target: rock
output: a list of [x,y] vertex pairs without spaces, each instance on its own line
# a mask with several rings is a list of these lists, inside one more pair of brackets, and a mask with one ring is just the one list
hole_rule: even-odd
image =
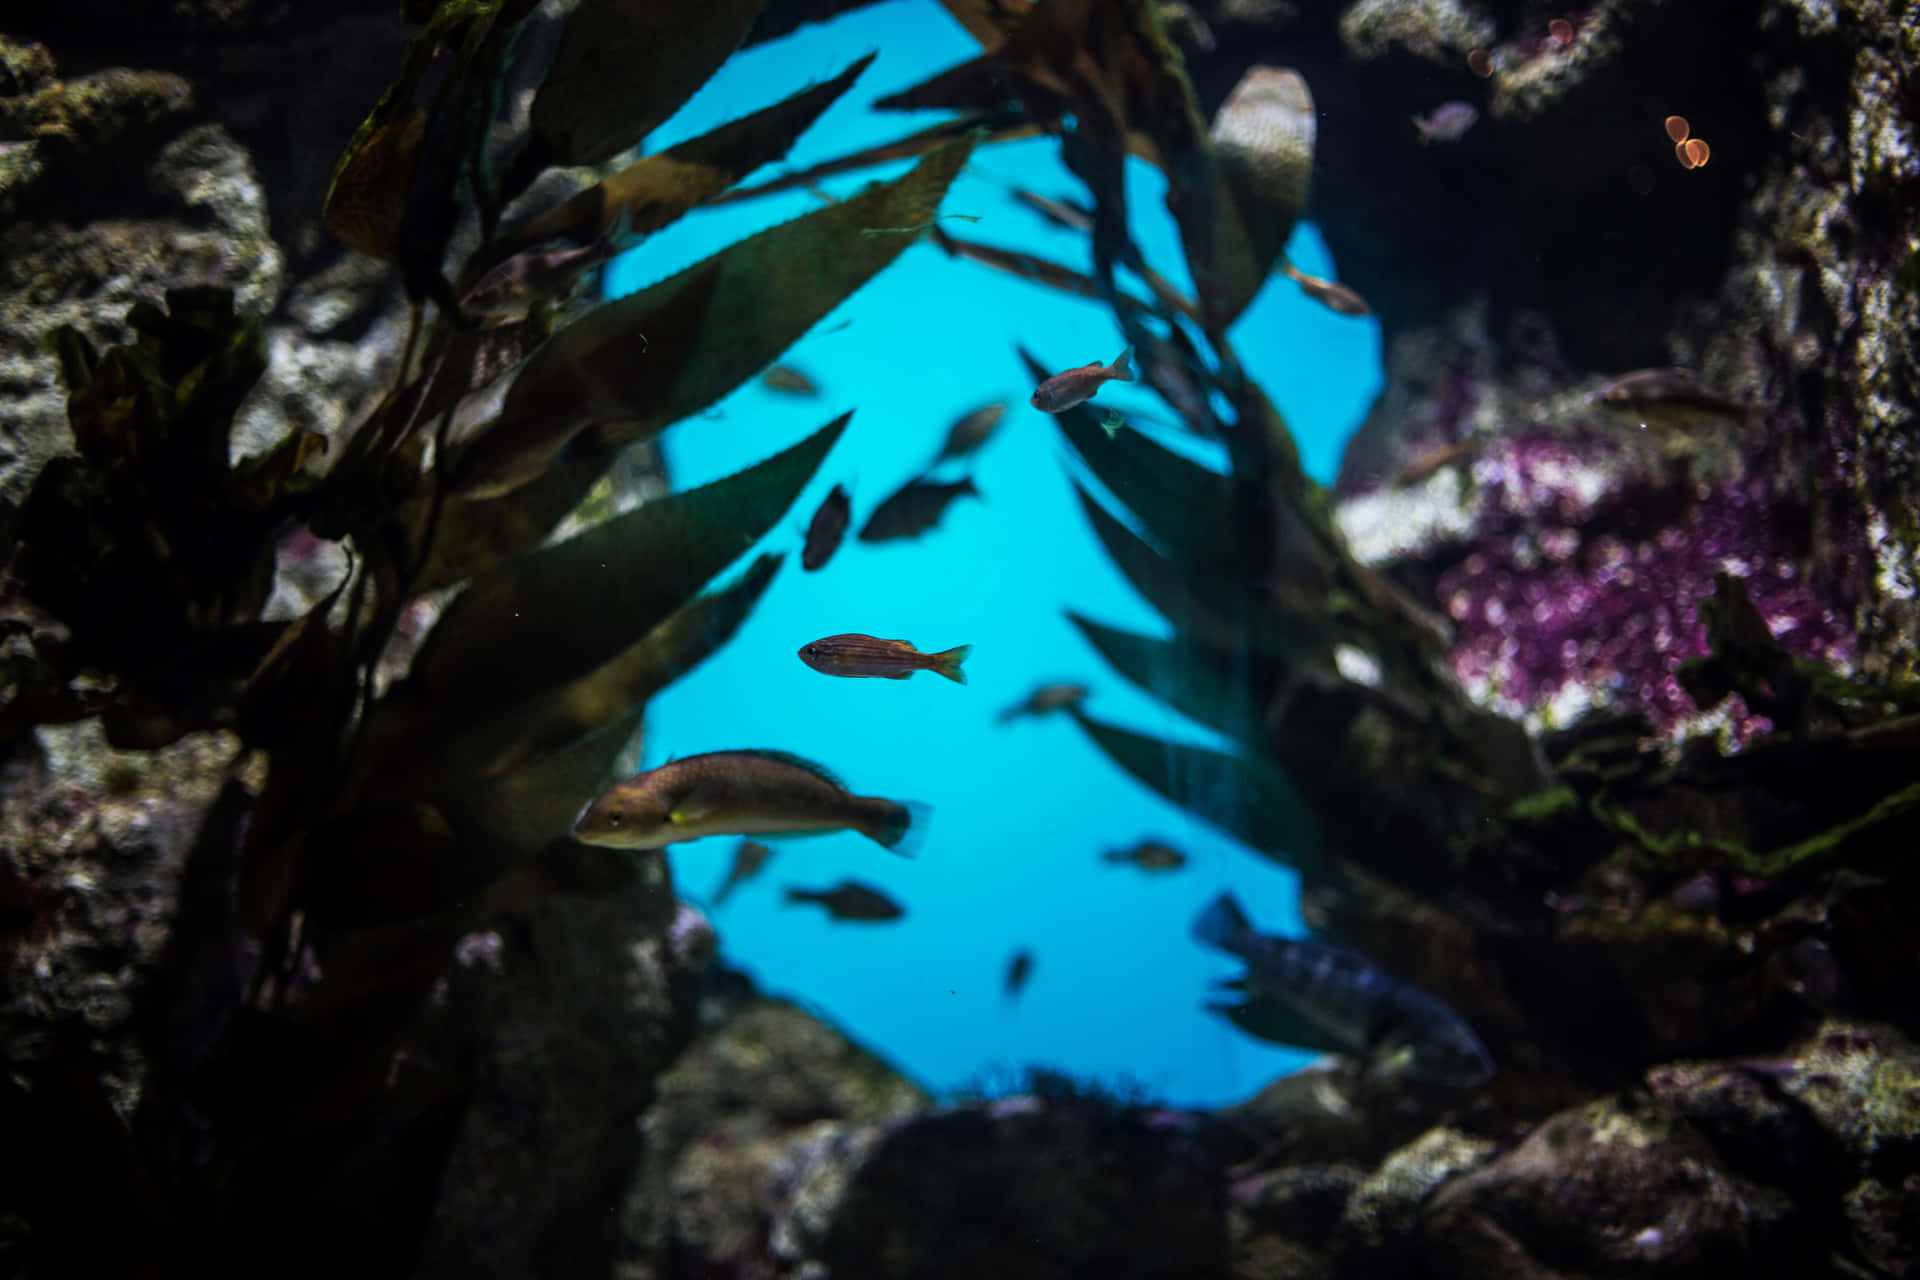
[[702,962],[701,949],[687,934],[705,925],[679,921],[662,859],[653,855],[632,882],[617,891],[593,897],[557,893],[510,917],[466,949],[470,961],[452,970],[433,1051],[449,1062],[471,1062],[472,1093],[444,1170],[422,1249],[421,1274],[471,1277],[604,1274],[621,1251],[618,1216],[610,1212],[637,1177],[645,1147],[641,1117],[654,1095],[654,1080],[683,1049],[693,1033],[698,974],[684,965]]
[[1808,1259],[1780,1246],[1799,1212],[1786,1193],[1757,1186],[1735,1175],[1673,1108],[1646,1095],[1608,1098],[1557,1115],[1543,1123],[1513,1150],[1439,1188],[1428,1203],[1420,1233],[1427,1275],[1512,1280],[1565,1276],[1570,1268],[1582,1274],[1786,1276],[1804,1274]]
[[53,358],[39,347],[44,334],[63,323],[75,326],[99,347],[131,339],[122,319],[135,301],[157,302],[168,288],[189,284],[221,284],[235,289],[237,308],[262,312],[276,304],[283,286],[282,254],[269,235],[264,196],[248,156],[219,125],[199,124],[178,133],[153,150],[122,156],[121,215],[87,220],[81,210],[64,207],[61,180],[49,177],[32,192],[33,216],[0,229],[0,425],[0,546],[10,533],[14,511],[44,460],[70,447],[63,392]]
[[0,876],[15,887],[25,926],[0,932],[1,1061],[21,1071],[45,1057],[59,1028],[77,1026],[98,1054],[106,1097],[123,1116],[131,1113],[146,1071],[145,1051],[133,1019],[135,994],[151,982],[166,945],[185,859],[238,745],[227,733],[194,734],[159,752],[119,752],[107,746],[98,720],[37,729],[32,748],[9,762],[0,777]]
[[646,1145],[644,1166],[620,1213],[627,1255],[622,1274],[638,1278],[665,1274],[657,1269],[665,1256],[688,1256],[714,1267],[758,1267],[770,1248],[798,1248],[769,1241],[774,1207],[783,1206],[788,1236],[810,1237],[820,1201],[830,1198],[828,1168],[844,1165],[861,1132],[904,1119],[929,1105],[925,1094],[884,1062],[820,1021],[788,1003],[748,993],[731,997],[718,1019],[658,1082],[658,1094],[642,1122]]
[[[1347,1198],[1339,1224],[1343,1265],[1355,1265],[1355,1259],[1393,1249],[1406,1250],[1419,1223],[1427,1200],[1442,1184],[1485,1163],[1494,1151],[1494,1143],[1445,1127],[1433,1129],[1388,1156]],[[1356,1265],[1380,1265],[1364,1261]]]

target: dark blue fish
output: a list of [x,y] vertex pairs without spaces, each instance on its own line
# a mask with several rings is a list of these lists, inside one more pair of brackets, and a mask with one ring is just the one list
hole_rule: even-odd
[[1315,942],[1258,934],[1230,893],[1222,895],[1196,919],[1192,931],[1197,940],[1240,957],[1247,964],[1247,976],[1222,986],[1245,997],[1239,1002],[1208,1005],[1251,1035],[1274,1042],[1363,1058],[1376,1076],[1404,1075],[1436,1084],[1467,1087],[1485,1082],[1495,1071],[1485,1048],[1460,1016],[1420,988],[1400,981],[1361,955]]

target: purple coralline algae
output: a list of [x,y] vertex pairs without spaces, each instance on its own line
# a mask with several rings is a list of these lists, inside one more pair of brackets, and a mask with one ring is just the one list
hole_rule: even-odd
[[[1471,483],[1439,477],[1413,490],[1367,494],[1362,503],[1418,507],[1422,488],[1438,494],[1451,486],[1460,499],[1450,512],[1431,511],[1422,522],[1440,546],[1368,530],[1366,516],[1342,518],[1364,556],[1394,561],[1413,555],[1438,571],[1433,596],[1456,628],[1449,667],[1479,703],[1542,728],[1562,726],[1585,710],[1602,707],[1643,711],[1662,733],[1675,736],[1706,727],[1676,678],[1681,662],[1709,652],[1698,608],[1720,571],[1740,576],[1779,642],[1793,656],[1846,666],[1855,654],[1846,608],[1808,580],[1803,518],[1789,520],[1766,481],[1749,474],[1687,486],[1645,474],[1619,451],[1591,437],[1525,432],[1489,440],[1469,464]],[[1735,697],[1724,708],[1728,744],[1740,746],[1772,726]]]

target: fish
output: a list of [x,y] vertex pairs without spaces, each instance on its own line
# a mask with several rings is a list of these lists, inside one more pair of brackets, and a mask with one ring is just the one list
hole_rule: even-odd
[[584,808],[572,827],[574,839],[584,844],[623,849],[650,849],[718,834],[799,836],[853,829],[896,853],[910,857],[931,811],[925,805],[851,793],[839,779],[819,764],[786,752],[747,749],[720,751],[681,758],[636,775],[604,792]]
[[1034,956],[1030,949],[1022,947],[1018,949],[1011,955],[1005,973],[1003,986],[1007,1000],[1017,999],[1031,978],[1034,965]]
[[1090,692],[1086,686],[1068,683],[1057,683],[1042,686],[1033,691],[1025,700],[1001,712],[998,717],[998,723],[1008,723],[1023,716],[1038,716],[1079,704]]
[[1482,1084],[1495,1073],[1490,1055],[1465,1021],[1425,990],[1395,978],[1363,956],[1319,942],[1258,934],[1231,893],[1223,893],[1194,921],[1193,936],[1202,943],[1237,956],[1247,964],[1247,976],[1221,986],[1244,997],[1240,1002],[1207,1005],[1253,1036],[1273,1042],[1351,1055],[1366,1060],[1370,1074],[1388,1078],[1402,1076],[1434,1084],[1461,1088]]
[[803,569],[810,572],[823,568],[838,548],[851,519],[850,497],[844,485],[836,484],[818,508],[808,527],[801,559]]
[[941,449],[930,466],[937,465],[943,461],[965,457],[977,451],[988,441],[1005,416],[1007,405],[1003,402],[997,402],[971,411],[958,419],[952,426]]
[[1183,854],[1164,842],[1150,839],[1141,841],[1129,849],[1108,851],[1103,854],[1103,860],[1110,864],[1129,864],[1148,872],[1161,872],[1177,870],[1186,865],[1187,859]]
[[760,383],[770,390],[800,396],[812,397],[820,394],[820,388],[806,373],[790,366],[777,364],[770,367],[761,375]]
[[1134,381],[1135,377],[1129,365],[1132,349],[1130,345],[1108,365],[1095,362],[1057,374],[1041,383],[1032,394],[1030,401],[1032,407],[1048,413],[1060,413],[1091,399],[1107,381]]
[[1051,198],[1023,188],[1011,188],[1011,193],[1016,200],[1038,213],[1048,223],[1060,229],[1078,232],[1091,232],[1095,220],[1091,211],[1074,201]]
[[915,537],[924,533],[939,523],[949,505],[963,495],[982,496],[970,476],[951,483],[929,481],[923,477],[911,481],[880,504],[871,514],[857,536],[860,541],[873,542]]
[[1371,314],[1371,308],[1362,295],[1347,285],[1327,280],[1302,272],[1288,262],[1283,262],[1281,269],[1283,273],[1293,279],[1308,296],[1338,314],[1353,317],[1363,317]]
[[724,879],[714,894],[713,905],[716,909],[722,905],[736,888],[759,873],[773,854],[773,850],[767,845],[751,840],[742,840],[735,850],[732,863]]
[[933,671],[954,682],[965,685],[967,680],[961,665],[971,652],[972,645],[961,645],[934,653],[923,653],[906,640],[878,638],[858,633],[844,633],[812,641],[800,648],[797,654],[805,664],[819,672],[836,677],[904,679],[921,670]]
[[1728,419],[1745,426],[1762,406],[1724,396],[1705,387],[1694,372],[1681,367],[1637,370],[1611,379],[1585,397],[1589,405],[1621,414],[1643,425],[1684,426],[1704,418]]
[[847,880],[829,889],[817,890],[788,885],[784,892],[786,905],[812,903],[822,905],[833,919],[842,921],[885,922],[901,919],[906,913],[901,905],[880,890],[853,880]]
[[1447,466],[1468,459],[1479,446],[1474,440],[1462,440],[1436,446],[1417,455],[1402,468],[1389,483],[1393,487],[1406,487],[1424,482]]
[[623,205],[608,228],[587,245],[575,247],[534,247],[510,256],[483,273],[477,281],[460,294],[457,300],[463,312],[485,316],[523,315],[535,301],[560,297],[583,273],[596,268],[636,243],[630,211]]
[[1441,104],[1424,115],[1414,115],[1411,119],[1422,145],[1459,142],[1480,117],[1480,112],[1472,104],[1455,100]]

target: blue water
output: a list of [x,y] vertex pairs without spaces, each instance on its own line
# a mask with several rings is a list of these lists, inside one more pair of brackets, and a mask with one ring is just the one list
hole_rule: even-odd
[[[995,714],[1046,681],[1087,683],[1093,715],[1166,737],[1206,743],[1210,735],[1120,681],[1064,619],[1069,608],[1117,626],[1164,635],[1168,627],[1107,562],[1069,489],[1070,455],[1051,420],[1026,405],[1031,386],[1013,349],[1022,341],[1053,369],[1111,358],[1124,344],[1107,310],[969,263],[920,242],[781,358],[818,382],[822,396],[803,400],[752,384],[663,437],[675,487],[703,484],[785,447],[851,407],[847,433],[769,546],[794,552],[748,624],[725,649],[649,707],[643,762],[731,747],[774,747],[818,759],[859,792],[929,802],[935,811],[925,849],[909,862],[854,834],[785,842],[764,872],[713,913],[725,955],[771,991],[809,1004],[937,1093],[969,1086],[1038,1062],[1108,1083],[1133,1082],[1179,1104],[1237,1101],[1306,1057],[1247,1039],[1201,1007],[1208,985],[1235,965],[1188,940],[1189,921],[1222,888],[1233,888],[1264,930],[1299,931],[1295,877],[1155,796],[1106,761],[1066,717],[995,724]],[[896,0],[737,55],[648,145],[657,150],[832,75],[872,48],[879,59],[787,158],[800,167],[921,128],[938,115],[871,112],[869,102],[978,52],[933,0]],[[1379,386],[1378,328],[1322,310],[1276,277],[1234,331],[1236,349],[1291,423],[1307,468],[1323,482]],[[1009,416],[971,469],[985,501],[960,500],[924,539],[871,545],[849,540],[822,573],[801,573],[797,553],[806,520],[835,481],[850,485],[856,522],[927,463],[957,415],[1005,399]],[[1010,199],[1003,183],[1083,199],[1050,139],[979,149],[942,208],[981,219],[947,224],[955,233],[1088,265],[1085,238],[1053,229]],[[743,235],[819,206],[804,191],[705,211],[654,237],[608,272],[609,293],[627,293],[697,261]],[[805,641],[848,630],[909,639],[926,652],[970,642],[967,688],[925,673],[907,681],[833,679],[808,669],[794,655]],[[833,924],[819,909],[782,906],[782,885],[828,886],[849,875],[885,889],[909,910],[900,925]],[[1129,193],[1137,239],[1153,264],[1184,288],[1187,278],[1155,171],[1133,162]],[[725,874],[735,839],[675,845],[670,858],[681,895],[704,904]],[[1187,868],[1162,877],[1102,865],[1100,853],[1157,835],[1189,854]],[[1005,964],[1019,946],[1035,951],[1034,977],[1017,1004],[1002,997]],[[1318,235],[1303,226],[1287,251],[1303,271],[1335,275]],[[903,163],[822,183],[836,197],[905,170]],[[1171,416],[1150,394],[1109,387],[1100,402]]]

